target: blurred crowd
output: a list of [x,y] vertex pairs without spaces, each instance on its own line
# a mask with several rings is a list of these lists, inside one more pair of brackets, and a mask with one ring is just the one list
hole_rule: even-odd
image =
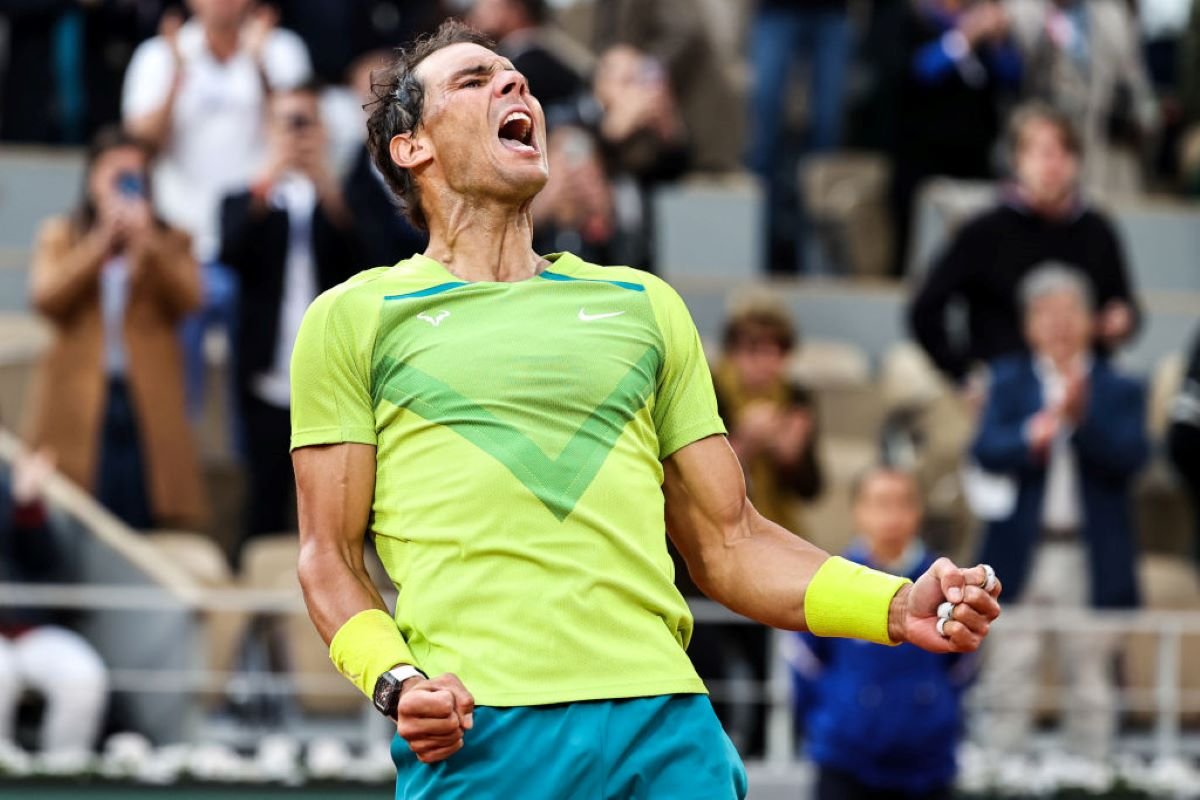
[[[957,445],[982,557],[1001,574],[1009,607],[1043,609],[1135,608],[1140,600],[1131,484],[1150,455],[1144,384],[1119,369],[1113,356],[1137,334],[1143,313],[1117,230],[1095,202],[1150,191],[1200,194],[1200,0],[706,0],[455,0],[278,0],[0,0],[7,33],[0,98],[0,143],[89,146],[76,209],[43,225],[34,244],[31,304],[56,332],[37,374],[24,435],[39,455],[20,463],[0,501],[0,581],[40,580],[55,562],[37,488],[49,461],[135,530],[204,528],[209,510],[194,431],[205,402],[209,333],[228,338],[230,435],[246,474],[245,511],[228,555],[236,567],[247,540],[294,529],[294,485],[289,456],[289,358],[302,315],[315,296],[365,268],[396,262],[424,249],[423,234],[403,219],[363,140],[373,77],[393,46],[457,14],[489,35],[529,80],[546,111],[551,179],[532,208],[539,252],[570,250],[590,261],[654,267],[654,190],[695,174],[755,173],[764,191],[765,274],[846,271],[821,228],[818,169],[848,149],[881,156],[891,274],[904,275],[917,191],[930,176],[1004,180],[998,201],[959,227],[911,289],[910,331],[969,418],[970,435]],[[1005,711],[980,722],[985,744],[1009,751],[1029,745],[1039,638],[1016,632],[998,637],[985,663],[797,636],[790,645],[798,731],[820,769],[820,797],[944,796],[954,776],[954,745],[964,726],[959,700],[972,680]],[[721,409],[757,507],[803,536],[806,510],[826,489],[817,396],[788,372],[800,330],[776,295],[753,291],[734,298],[713,373]],[[64,734],[60,706],[45,709],[43,743],[86,749],[101,726],[105,670],[86,642],[49,618],[0,616],[0,743],[9,738],[21,686],[50,693],[37,664],[75,664],[69,707],[87,719]],[[850,492],[855,537],[848,558],[914,577],[937,555],[921,536],[928,492],[913,461],[882,438],[877,460]],[[1065,725],[1071,747],[1093,758],[1110,753],[1117,724],[1115,638],[1091,633],[1055,641],[1073,695]],[[768,675],[768,633],[757,627],[699,630],[691,651],[706,679]],[[1195,498],[1200,492],[1200,330],[1162,444]],[[762,719],[740,720],[748,753],[762,751]]]

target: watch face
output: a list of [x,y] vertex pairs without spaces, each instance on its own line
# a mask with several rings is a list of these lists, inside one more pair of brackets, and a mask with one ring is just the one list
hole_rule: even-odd
[[394,719],[398,704],[400,684],[390,673],[385,673],[377,681],[373,695],[373,701],[376,708],[385,715]]

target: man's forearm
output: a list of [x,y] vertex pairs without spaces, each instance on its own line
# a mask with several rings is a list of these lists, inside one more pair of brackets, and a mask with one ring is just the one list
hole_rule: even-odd
[[356,614],[371,609],[387,611],[387,607],[367,573],[364,565],[360,567],[352,566],[353,555],[336,549],[324,548],[314,544],[306,544],[301,550],[298,567],[298,573],[309,615],[322,638],[328,645],[341,627]]
[[770,626],[790,630],[805,630],[804,597],[808,583],[829,554],[753,511],[752,516],[737,528],[736,533],[726,537],[720,552],[711,550],[687,561],[694,581],[708,596],[738,613]]

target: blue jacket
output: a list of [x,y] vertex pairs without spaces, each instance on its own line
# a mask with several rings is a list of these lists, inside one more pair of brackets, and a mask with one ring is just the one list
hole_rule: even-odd
[[[962,726],[961,694],[976,672],[976,656],[935,655],[908,644],[890,647],[846,639],[821,638],[802,632],[789,641],[795,716],[798,731],[805,739],[808,756],[818,765],[849,773],[864,784],[880,789],[921,793],[950,784],[956,775],[956,750]],[[930,567],[936,557],[923,551],[908,576],[915,579]],[[864,547],[856,543],[844,554],[847,559],[871,566]]]
[[[1088,552],[1093,607],[1122,608],[1137,606],[1136,552],[1130,493],[1131,481],[1147,459],[1148,447],[1145,429],[1145,392],[1141,383],[1116,373],[1105,359],[1097,358],[1092,367],[1086,417],[1070,439],[1078,461],[1083,518],[1081,534]],[[975,460],[988,471],[1010,474],[1018,482],[1017,500],[1011,517],[988,524],[979,560],[992,565],[1003,582],[1007,601],[1019,600],[1025,588],[1041,533],[1041,517],[1047,465],[1032,455],[1025,438],[1025,422],[1043,407],[1042,387],[1031,356],[1025,355],[998,360],[992,366],[991,386],[983,420],[972,450]]]

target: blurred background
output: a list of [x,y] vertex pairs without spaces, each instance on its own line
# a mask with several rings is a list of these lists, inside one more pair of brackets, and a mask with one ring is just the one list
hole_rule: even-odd
[[751,773],[751,797],[1200,796],[1200,2],[1190,0],[444,0],[0,0],[0,795],[36,796],[387,796],[389,727],[333,668],[300,603],[288,422],[288,357],[302,311],[318,293],[359,271],[420,253],[425,241],[398,213],[363,144],[372,73],[396,46],[456,15],[487,32],[528,79],[547,112],[551,180],[533,207],[538,252],[572,251],[593,262],[642,266],[668,279],[687,300],[708,352],[723,413],[757,507],[825,550],[915,576],[937,555],[992,562],[1005,582],[1008,612],[980,658],[953,658],[769,631],[706,602],[677,570],[699,622],[689,651]]

